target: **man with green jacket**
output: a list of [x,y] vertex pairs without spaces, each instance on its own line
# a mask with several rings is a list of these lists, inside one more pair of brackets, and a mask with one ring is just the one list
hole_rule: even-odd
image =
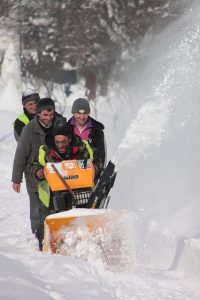
[[[59,191],[55,192],[51,191],[50,187],[47,182],[44,173],[44,167],[46,163],[51,162],[59,162],[69,160],[85,160],[89,159],[93,160],[93,151],[87,142],[80,139],[75,141],[73,138],[73,129],[70,124],[64,122],[56,124],[51,134],[46,136],[45,145],[40,146],[38,157],[35,161],[32,169],[35,176],[38,181],[38,190],[39,198],[41,202],[43,207],[43,211],[41,211],[41,232],[40,236],[42,245],[42,240],[44,236],[44,229],[43,225],[46,217],[51,213],[57,212],[54,203],[53,199],[56,195],[61,196]],[[68,205],[63,209],[65,210],[70,209],[70,193],[66,192],[65,196],[65,201],[68,202],[69,201]],[[78,207],[87,207],[82,203],[77,203]],[[60,198],[58,202],[60,202]]]
[[23,92],[22,97],[23,112],[17,117],[17,118],[14,123],[14,136],[16,140],[17,141],[18,141],[21,134],[22,130],[24,127],[26,125],[35,117],[36,113],[36,105],[40,98],[38,93],[32,89],[27,89]]
[[40,240],[41,217],[40,217],[42,208],[41,203],[38,198],[37,187],[37,182],[34,176],[31,172],[33,162],[35,158],[38,155],[39,147],[45,143],[45,136],[50,133],[53,128],[54,122],[59,119],[63,119],[63,117],[55,112],[55,105],[54,101],[50,98],[43,98],[38,101],[36,111],[36,115],[33,120],[28,123],[24,128],[18,142],[17,148],[15,154],[13,166],[12,179],[13,184],[12,185],[14,191],[18,193],[20,192],[23,175],[25,175],[26,185],[30,200],[30,214],[31,226],[32,232],[36,234],[36,237]]

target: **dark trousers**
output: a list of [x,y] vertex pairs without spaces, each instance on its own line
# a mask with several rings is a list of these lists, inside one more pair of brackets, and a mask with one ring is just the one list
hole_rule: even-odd
[[40,200],[39,200],[37,192],[28,192],[30,203],[30,219],[32,232],[35,233],[40,224]]
[[36,234],[37,238],[41,240],[44,238],[44,221],[46,217],[50,214],[50,210],[44,206],[39,198],[39,196],[37,190],[37,186],[33,187],[35,186],[29,184],[30,178],[29,179],[27,175],[26,178],[26,186],[29,197],[30,203],[30,218],[31,228],[32,232]]

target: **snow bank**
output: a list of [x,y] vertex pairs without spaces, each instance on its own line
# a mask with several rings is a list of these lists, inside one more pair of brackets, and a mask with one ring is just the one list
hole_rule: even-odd
[[166,229],[162,228],[156,223],[152,221],[144,226],[135,226],[137,233],[138,231],[137,237],[141,238],[137,243],[136,251],[137,255],[136,263],[139,265],[144,265],[151,269],[157,269],[162,270],[168,272],[176,271],[179,275],[198,282],[200,274],[200,240],[199,235],[192,238],[189,238],[185,236],[178,236],[175,231],[174,234]]
[[16,50],[16,46],[12,43],[10,43],[6,51],[1,68],[1,80],[0,85],[1,83],[0,96],[0,109],[3,110],[9,111],[20,112],[22,104],[21,103],[21,73],[20,64],[17,51]]

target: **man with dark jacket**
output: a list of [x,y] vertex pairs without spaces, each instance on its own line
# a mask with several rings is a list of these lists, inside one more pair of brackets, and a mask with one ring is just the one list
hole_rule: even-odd
[[104,131],[104,125],[96,120],[89,116],[90,112],[90,106],[88,101],[84,98],[79,98],[74,101],[72,107],[72,111],[73,117],[68,121],[73,127],[74,135],[79,137],[83,140],[89,141],[88,142],[96,153],[96,158],[94,164],[96,167],[96,175],[98,175],[103,168],[105,164],[106,160],[106,150],[104,134],[103,129]]
[[18,141],[21,134],[22,130],[24,127],[26,125],[35,117],[36,113],[36,105],[40,98],[38,93],[35,91],[31,89],[27,89],[23,92],[22,97],[23,112],[17,117],[17,118],[14,123],[14,136],[16,140],[17,141]]
[[50,98],[43,98],[38,101],[36,110],[36,114],[35,118],[28,123],[24,128],[18,142],[17,148],[15,154],[13,166],[12,179],[13,184],[12,185],[14,191],[19,193],[24,172],[25,176],[26,184],[27,191],[29,195],[30,201],[30,214],[31,226],[32,232],[36,234],[39,241],[40,239],[40,234],[41,220],[40,216],[42,207],[40,202],[38,198],[37,189],[37,182],[34,176],[31,172],[33,162],[36,156],[38,155],[39,147],[45,143],[45,136],[53,129],[53,125],[56,121],[58,119],[63,117],[55,112],[55,105],[54,101]]

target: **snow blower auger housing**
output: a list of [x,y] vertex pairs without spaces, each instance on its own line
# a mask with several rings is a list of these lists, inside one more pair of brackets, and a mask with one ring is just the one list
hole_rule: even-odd
[[[86,227],[91,231],[96,230],[97,226],[102,226],[107,218],[107,213],[103,212],[99,215],[99,213],[93,209],[107,208],[109,200],[109,191],[113,186],[116,176],[115,165],[110,161],[99,177],[95,186],[94,185],[94,167],[91,160],[83,161],[85,160],[71,160],[58,163],[47,163],[45,166],[44,173],[52,191],[57,192],[67,190],[72,200],[72,208],[75,208],[67,212],[62,211],[48,216],[45,221],[45,228],[44,251],[51,251],[53,254],[57,252],[62,240],[62,234],[63,228],[69,228],[74,227],[74,224],[83,220]],[[82,208],[81,213],[77,214],[76,208]],[[89,208],[84,210],[83,208]]]

